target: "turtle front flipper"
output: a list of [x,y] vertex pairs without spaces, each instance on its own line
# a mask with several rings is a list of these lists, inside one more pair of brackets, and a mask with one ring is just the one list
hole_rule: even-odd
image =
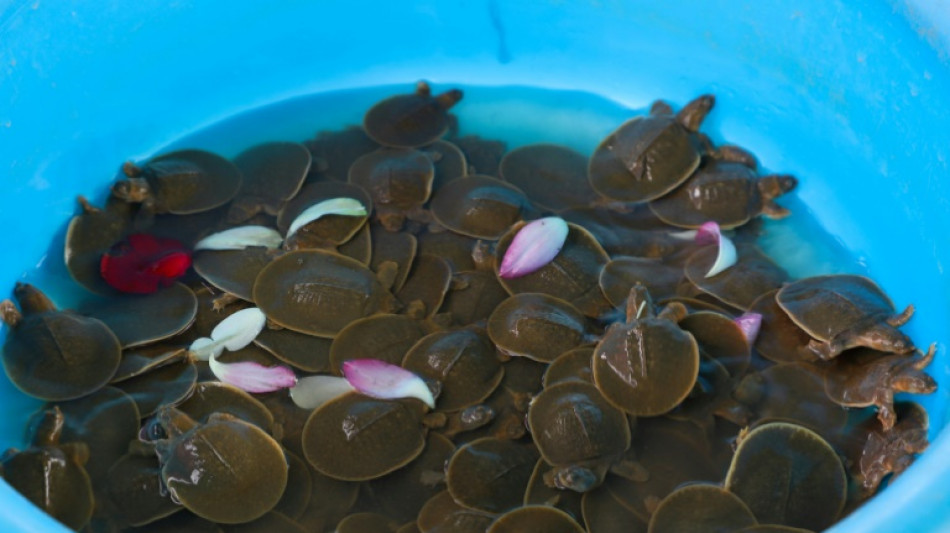
[[692,132],[697,132],[701,124],[712,109],[715,103],[715,99],[713,95],[702,95],[687,104],[676,114],[676,120],[686,129]]

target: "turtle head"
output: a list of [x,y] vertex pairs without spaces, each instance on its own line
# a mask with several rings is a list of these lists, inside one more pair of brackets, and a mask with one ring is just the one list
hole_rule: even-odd
[[142,203],[150,197],[151,193],[148,183],[144,178],[135,177],[118,181],[112,185],[111,191],[113,196],[130,203]]
[[928,394],[934,392],[937,387],[936,381],[929,375],[920,371],[914,370],[906,373],[899,374],[892,379],[891,388],[896,392],[904,392],[916,394]]
[[902,354],[910,352],[915,349],[914,343],[908,336],[897,329],[885,323],[871,327],[861,334],[861,340],[860,344],[884,352]]
[[788,175],[781,175],[773,174],[760,177],[756,183],[762,197],[769,200],[779,197],[793,190],[798,185],[798,180],[794,176]]

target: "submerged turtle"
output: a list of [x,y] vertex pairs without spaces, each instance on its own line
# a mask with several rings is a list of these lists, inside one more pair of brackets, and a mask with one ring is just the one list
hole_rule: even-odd
[[577,380],[573,380],[546,387],[543,392],[532,400],[528,415],[528,422],[533,439],[544,459],[555,468],[545,474],[545,483],[560,489],[568,489],[578,492],[586,492],[600,485],[608,469],[617,462],[630,445],[631,434],[625,413],[609,403],[594,385]]
[[638,284],[631,291],[627,304],[626,321],[612,325],[606,332],[595,349],[592,368],[596,385],[608,400],[626,412],[636,416],[656,416],[670,411],[687,397],[697,380],[699,369],[699,347],[694,337],[677,324],[685,315],[685,308],[680,304],[670,304],[656,316],[651,298],[645,288]]
[[115,183],[112,188],[112,195],[131,203],[142,203],[147,212],[154,213],[191,214],[210,210],[225,204],[237,195],[242,185],[241,171],[230,161],[213,153],[201,150],[182,150],[163,154],[151,159],[141,167],[128,162],[123,169],[128,178]]
[[937,344],[933,344],[925,355],[918,357],[884,353],[865,348],[851,350],[837,358],[825,371],[825,390],[831,400],[845,407],[864,407],[875,405],[878,409],[878,417],[885,430],[892,428],[897,419],[894,409],[894,393],[905,392],[919,394],[929,394],[936,390],[937,382],[923,370],[933,361]]
[[277,504],[286,487],[288,476],[288,465],[282,449],[274,439],[258,427],[227,414],[217,413],[210,415],[206,423],[200,424],[175,408],[165,407],[158,413],[158,420],[168,438],[156,441],[156,450],[161,466],[162,480],[174,499],[198,516],[216,522],[230,524],[248,522],[264,515]]
[[364,116],[363,125],[368,136],[381,145],[404,148],[414,148],[429,144],[437,140],[447,131],[450,124],[450,118],[447,111],[462,99],[463,93],[458,89],[452,89],[433,97],[429,84],[424,81],[419,81],[413,94],[392,96],[374,105]]
[[370,196],[376,208],[376,215],[380,222],[388,231],[399,231],[406,217],[419,218],[421,207],[429,198],[432,191],[432,183],[434,176],[434,168],[432,160],[423,152],[413,149],[391,148],[382,148],[362,156],[351,165],[348,175],[349,182],[363,188]]
[[714,105],[714,98],[710,95],[703,95],[687,104],[681,111],[674,115],[670,106],[660,101],[654,103],[648,116],[635,118],[625,123],[603,140],[591,157],[588,169],[588,177],[594,190],[600,194],[614,200],[629,202],[645,202],[661,197],[683,183],[699,165],[701,147],[696,134],[702,121]]
[[30,448],[20,451],[13,449],[7,450],[0,458],[0,475],[16,490],[38,507],[71,529],[80,530],[91,518],[94,506],[93,492],[90,479],[83,466],[89,457],[89,448],[83,443],[59,443],[64,423],[62,412],[56,407],[44,412],[35,431]]
[[23,313],[9,300],[0,301],[0,318],[11,328],[3,348],[3,366],[9,378],[20,390],[34,397],[51,401],[60,401],[78,398],[97,390],[106,384],[117,370],[121,357],[120,341],[103,322],[68,311],[60,311],[47,296],[29,284],[17,283],[13,292]]
[[688,228],[696,228],[709,221],[715,221],[724,229],[734,228],[761,214],[773,219],[788,216],[789,211],[775,203],[774,199],[792,190],[798,183],[794,177],[786,175],[767,175],[759,177],[753,168],[734,162],[713,160],[703,166],[681,185],[668,194],[649,203],[651,210],[667,224]]
[[913,305],[908,305],[903,312],[896,315],[894,305],[885,293],[871,280],[861,276],[840,274],[809,277],[786,285],[776,295],[777,302],[793,321],[815,339],[809,343],[809,348],[823,360],[832,359],[848,348],[862,346],[885,352],[907,354],[914,349],[913,340],[897,329],[911,318],[914,311]]

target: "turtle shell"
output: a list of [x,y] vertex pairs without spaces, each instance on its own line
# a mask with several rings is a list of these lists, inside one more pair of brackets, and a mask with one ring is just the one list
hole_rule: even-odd
[[[431,193],[434,174],[434,167],[431,159],[421,151],[409,149],[382,148],[362,156],[354,162],[349,171],[348,181],[363,188],[371,197],[378,211],[389,210],[396,212],[405,212],[421,206],[428,200]],[[384,223],[387,228],[393,230],[399,227]]]
[[225,292],[247,301],[253,301],[253,287],[257,277],[264,268],[273,261],[280,252],[260,247],[254,247],[238,250],[201,250],[194,254],[193,261],[193,268],[203,279],[213,286]]
[[352,321],[383,311],[391,310],[394,306],[394,297],[382,288],[373,273],[358,261],[329,252],[314,250],[299,250],[284,255],[274,260],[263,269],[256,280],[253,292],[254,300],[268,318],[288,329],[321,337],[331,338]]
[[187,360],[165,365],[151,371],[115,384],[116,387],[132,397],[138,407],[140,416],[145,417],[155,413],[163,406],[175,405],[189,396],[194,389],[198,376],[198,370],[195,364]]
[[416,400],[401,400],[397,401],[379,400],[355,393],[349,393],[328,402],[314,411],[309,418],[303,430],[303,448],[306,459],[318,471],[332,478],[349,481],[362,481],[377,478],[404,466],[421,454],[424,448],[426,430],[422,423],[425,405]]
[[414,460],[403,468],[383,477],[373,480],[369,484],[379,503],[379,510],[402,523],[415,519],[425,502],[443,490],[444,466],[456,450],[455,445],[447,438],[436,433],[429,433],[424,451]]
[[517,533],[532,530],[543,531],[547,533],[584,533],[584,528],[569,515],[563,511],[546,505],[528,505],[508,512],[498,517],[486,531],[486,533]]
[[432,316],[439,310],[448,291],[452,276],[452,270],[448,262],[440,257],[424,254],[420,254],[415,257],[408,277],[403,285],[395,295],[406,306],[422,304],[425,316]]
[[722,229],[730,229],[746,223],[762,210],[762,198],[757,185],[758,178],[754,169],[740,163],[714,160],[700,168],[681,185],[668,194],[649,203],[650,208],[657,216],[670,225],[687,228],[697,228],[707,221],[717,222]]
[[589,346],[582,346],[568,351],[560,355],[550,363],[542,378],[542,382],[545,387],[565,380],[577,380],[594,383],[591,365],[594,348]]
[[557,212],[568,208],[587,205],[595,201],[598,197],[591,187],[587,177],[587,158],[578,152],[563,146],[551,144],[534,144],[517,148],[507,153],[501,161],[499,171],[502,179],[520,188],[536,206],[544,210]]
[[429,533],[484,533],[494,520],[494,515],[472,510],[461,506],[456,503],[448,491],[443,491],[430,498],[421,509],[417,518],[417,523],[420,530]]
[[369,224],[364,224],[351,239],[344,243],[337,246],[336,250],[339,254],[353,259],[369,267],[372,253],[372,234]]
[[584,523],[589,533],[647,533],[647,522],[621,504],[604,486],[584,494],[581,503]]
[[14,489],[39,508],[66,526],[77,531],[83,528],[92,516],[94,504],[93,495],[90,479],[83,467],[57,446],[44,446],[13,453],[7,452],[0,461],[0,469],[6,482]]
[[312,156],[308,149],[302,144],[293,142],[269,142],[253,146],[243,151],[233,159],[243,177],[242,185],[234,204],[229,212],[229,220],[233,222],[243,222],[255,214],[259,208],[272,215],[276,215],[283,202],[291,199],[298,193],[311,166]]
[[740,243],[736,245],[737,255],[737,262],[732,266],[717,274],[707,278],[706,274],[715,261],[718,251],[717,246],[706,246],[693,253],[686,262],[686,277],[699,289],[728,304],[747,311],[754,301],[762,295],[778,288],[789,279],[788,274],[780,267],[753,245]]
[[[544,293],[567,301],[587,316],[597,318],[612,308],[600,288],[600,273],[610,259],[598,242],[586,229],[568,222],[568,234],[564,244],[557,256],[550,263],[535,271],[516,278],[499,278],[500,283],[512,294],[527,293]],[[498,242],[495,253],[495,270],[496,274],[508,248],[523,224],[516,224]]]
[[756,338],[755,349],[763,357],[775,363],[806,361],[814,361],[819,358],[808,346],[812,338],[803,330],[795,324],[778,304],[776,300],[777,290],[773,290],[756,299],[750,307],[750,311],[760,314],[762,318],[759,333]]
[[242,185],[242,176],[240,170],[230,161],[211,152],[190,149],[166,153],[151,159],[142,167],[141,172],[148,184],[157,212],[166,212],[174,214],[190,214],[210,210],[225,204],[237,195]]
[[[382,231],[371,231],[372,245],[370,268],[376,273],[384,287],[393,291],[398,291],[403,285],[409,275],[410,269],[416,256],[418,245],[416,237],[409,233]],[[383,264],[389,262],[389,267]],[[388,270],[389,274],[383,275]]]
[[429,85],[425,82],[419,82],[413,94],[392,96],[379,102],[369,109],[363,118],[363,126],[368,136],[380,144],[387,146],[410,148],[423,146],[438,140],[448,129],[450,121],[447,111],[462,98],[462,90],[453,89],[432,97]]
[[271,513],[279,513],[293,520],[300,518],[309,504],[313,494],[313,484],[310,467],[306,461],[284,448],[284,453],[288,463],[288,479],[287,486],[281,499]]
[[588,177],[594,190],[600,194],[614,200],[629,202],[645,202],[663,196],[684,182],[699,165],[700,161],[699,147],[691,134],[670,114],[652,114],[645,117],[636,117],[626,122],[604,139],[595,150],[589,162]]
[[636,416],[656,416],[670,411],[686,398],[696,382],[699,369],[699,350],[695,337],[670,320],[654,317],[637,319],[628,324],[616,324],[609,328],[595,349],[592,366],[594,378],[598,388],[609,401],[626,412]]
[[144,374],[164,365],[184,358],[187,351],[184,346],[160,343],[141,347],[124,350],[122,354],[122,359],[118,368],[109,383],[117,383]]
[[500,283],[494,273],[487,271],[463,271],[455,274],[442,306],[441,310],[450,314],[455,324],[466,325],[487,320],[496,307],[509,297],[508,293]]
[[207,381],[196,384],[193,392],[189,398],[177,406],[179,410],[198,422],[207,422],[213,413],[225,413],[257,426],[267,432],[272,432],[274,425],[274,417],[265,405],[243,390],[228,384],[216,381]]
[[721,363],[731,376],[742,376],[750,364],[751,356],[751,348],[743,332],[733,319],[723,314],[709,311],[699,311],[688,315],[679,322],[680,327],[694,336],[703,354]]
[[586,320],[583,315],[566,301],[545,294],[531,293],[522,293],[508,298],[496,307],[488,320],[487,331],[492,340],[502,352],[512,356],[527,357],[535,361],[550,362],[562,353],[583,343],[585,338]]
[[222,413],[213,414],[206,423],[198,424],[182,413],[165,407],[158,417],[170,438],[156,442],[156,451],[160,459],[162,479],[171,495],[193,513],[208,520],[221,523],[243,523],[259,518],[272,509],[279,501],[286,487],[288,475],[288,465],[280,445],[259,427]]
[[483,512],[494,513],[504,512],[522,505],[523,497],[539,455],[532,447],[506,440],[489,437],[473,441],[459,448],[450,460],[446,469],[448,491],[458,504],[464,507]]
[[495,348],[490,339],[483,331],[469,328],[433,333],[422,338],[407,352],[401,365],[424,379],[438,381],[441,385],[441,392],[437,399],[437,408],[442,411],[455,411],[479,403],[488,397],[500,383],[504,374],[504,369],[496,353]]
[[[528,421],[533,439],[545,461],[556,467],[574,467],[585,472],[572,471],[571,476],[586,476],[590,475],[591,479],[582,479],[576,484],[565,483],[559,476],[555,475],[556,486],[584,492],[598,485],[608,464],[616,460],[630,447],[631,435],[625,414],[607,401],[594,385],[579,381],[568,381],[546,387],[531,403],[528,414]],[[603,468],[586,468],[585,462],[602,463]]]
[[335,533],[395,533],[400,525],[391,518],[382,514],[371,512],[361,512],[349,515],[339,522],[336,527]]
[[82,309],[82,313],[102,321],[116,336],[124,349],[158,341],[171,337],[187,329],[194,321],[197,311],[197,299],[193,291],[181,283],[177,283],[149,295],[121,295]]
[[476,239],[459,234],[452,231],[445,231],[433,232],[429,231],[417,236],[417,254],[423,253],[440,257],[448,261],[454,272],[475,270],[478,268],[473,257],[473,253],[476,245]]
[[[761,419],[790,421],[826,435],[830,438],[838,433],[847,423],[848,413],[828,397],[825,391],[824,379],[822,370],[806,363],[784,363],[769,367],[757,374],[751,374],[744,379],[736,393],[737,399],[751,406]],[[757,398],[748,398],[750,381],[758,389]]]
[[496,240],[504,234],[512,224],[533,215],[534,211],[524,193],[513,185],[489,176],[481,175],[472,175],[454,179],[444,184],[433,196],[431,203],[432,214],[439,223],[450,230],[459,234],[480,239]]
[[823,359],[830,359],[849,347],[862,346],[895,353],[906,353],[914,349],[912,340],[896,328],[908,320],[913,310],[912,305],[900,315],[895,315],[895,309],[890,299],[872,280],[861,276],[838,274],[811,277],[796,281],[783,287],[776,296],[776,300],[792,321],[825,346],[812,344],[812,349]]
[[266,328],[255,338],[254,343],[268,352],[278,359],[294,367],[307,372],[327,372],[330,368],[330,352],[332,340],[305,334],[286,329],[275,330]]
[[757,524],[756,518],[745,503],[735,495],[719,486],[706,484],[693,484],[682,487],[670,494],[660,502],[649,523],[649,533],[705,533],[713,531],[734,531]]
[[[121,346],[119,340],[103,322],[68,311],[60,311],[39,291],[31,285],[18,283],[14,291],[24,315],[8,333],[3,347],[2,360],[7,375],[16,387],[30,396],[49,401],[62,401],[82,397],[104,386],[118,368],[121,357]],[[34,309],[32,301],[43,301],[41,308]]]
[[153,451],[151,455],[140,453],[129,453],[122,456],[112,464],[108,474],[105,495],[112,511],[116,514],[123,524],[137,527],[145,525],[183,510],[182,506],[172,501],[162,485],[160,473],[162,468]]
[[85,288],[95,293],[107,295],[117,292],[103,280],[100,270],[101,256],[132,230],[132,205],[110,197],[103,209],[96,208],[80,197],[82,212],[71,219],[68,226],[65,239],[64,256],[66,266],[72,278]]
[[544,475],[552,467],[542,458],[537,462],[524,497],[524,505],[548,505],[562,510],[576,520],[582,520],[582,499],[584,494],[569,490],[562,490],[555,487],[548,486],[544,479]]
[[658,258],[642,257],[615,257],[605,265],[600,275],[599,284],[604,295],[613,306],[620,308],[624,306],[631,288],[639,283],[646,287],[653,296],[658,300],[675,295],[676,291],[684,276],[682,268],[663,261]]
[[312,139],[303,143],[311,153],[313,160],[307,180],[307,184],[321,181],[346,181],[348,170],[352,163],[361,156],[381,147],[376,142],[369,138],[361,127],[355,126],[349,126],[337,131],[321,131]]
[[330,350],[330,370],[339,376],[342,372],[342,364],[348,360],[369,358],[383,361],[395,365],[401,365],[408,351],[427,334],[421,321],[402,315],[394,315],[382,314],[353,321],[342,330],[333,340]]
[[837,454],[828,443],[817,434],[803,427],[792,424],[777,422],[760,426],[741,438],[724,482],[725,488],[743,500],[760,522],[805,528],[816,531],[824,530],[835,522],[844,506],[847,489],[847,482],[844,468]]
[[457,178],[468,176],[468,164],[465,155],[458,146],[450,142],[443,140],[438,140],[422,149],[429,157],[433,162],[435,172],[431,190],[436,191],[447,182]]

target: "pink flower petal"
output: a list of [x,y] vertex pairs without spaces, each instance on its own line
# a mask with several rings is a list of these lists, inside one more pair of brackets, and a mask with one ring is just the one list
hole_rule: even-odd
[[736,318],[734,321],[742,331],[747,341],[750,346],[754,344],[760,330],[762,319],[762,315],[758,313],[748,312]]
[[530,222],[520,229],[515,236],[506,252],[499,269],[499,276],[503,278],[514,278],[526,275],[543,267],[555,258],[565,243],[569,230],[567,223],[559,217],[547,217]]
[[368,396],[383,399],[391,399],[411,397],[416,398],[427,404],[430,408],[434,408],[435,400],[430,390],[423,380],[415,374],[398,366],[374,359],[359,359],[346,361],[342,364],[344,376],[357,391]]
[[703,224],[698,230],[695,236],[695,243],[701,245],[710,245],[714,244],[718,246],[718,250],[716,260],[704,277],[708,278],[716,275],[734,265],[737,261],[737,252],[735,247],[731,240],[722,234],[719,225],[715,222],[711,221]]
[[210,368],[214,374],[221,382],[229,384],[251,393],[264,393],[292,387],[296,384],[297,379],[293,371],[288,367],[280,365],[267,367],[251,361],[232,363],[221,363],[214,357],[210,357],[209,362]]

